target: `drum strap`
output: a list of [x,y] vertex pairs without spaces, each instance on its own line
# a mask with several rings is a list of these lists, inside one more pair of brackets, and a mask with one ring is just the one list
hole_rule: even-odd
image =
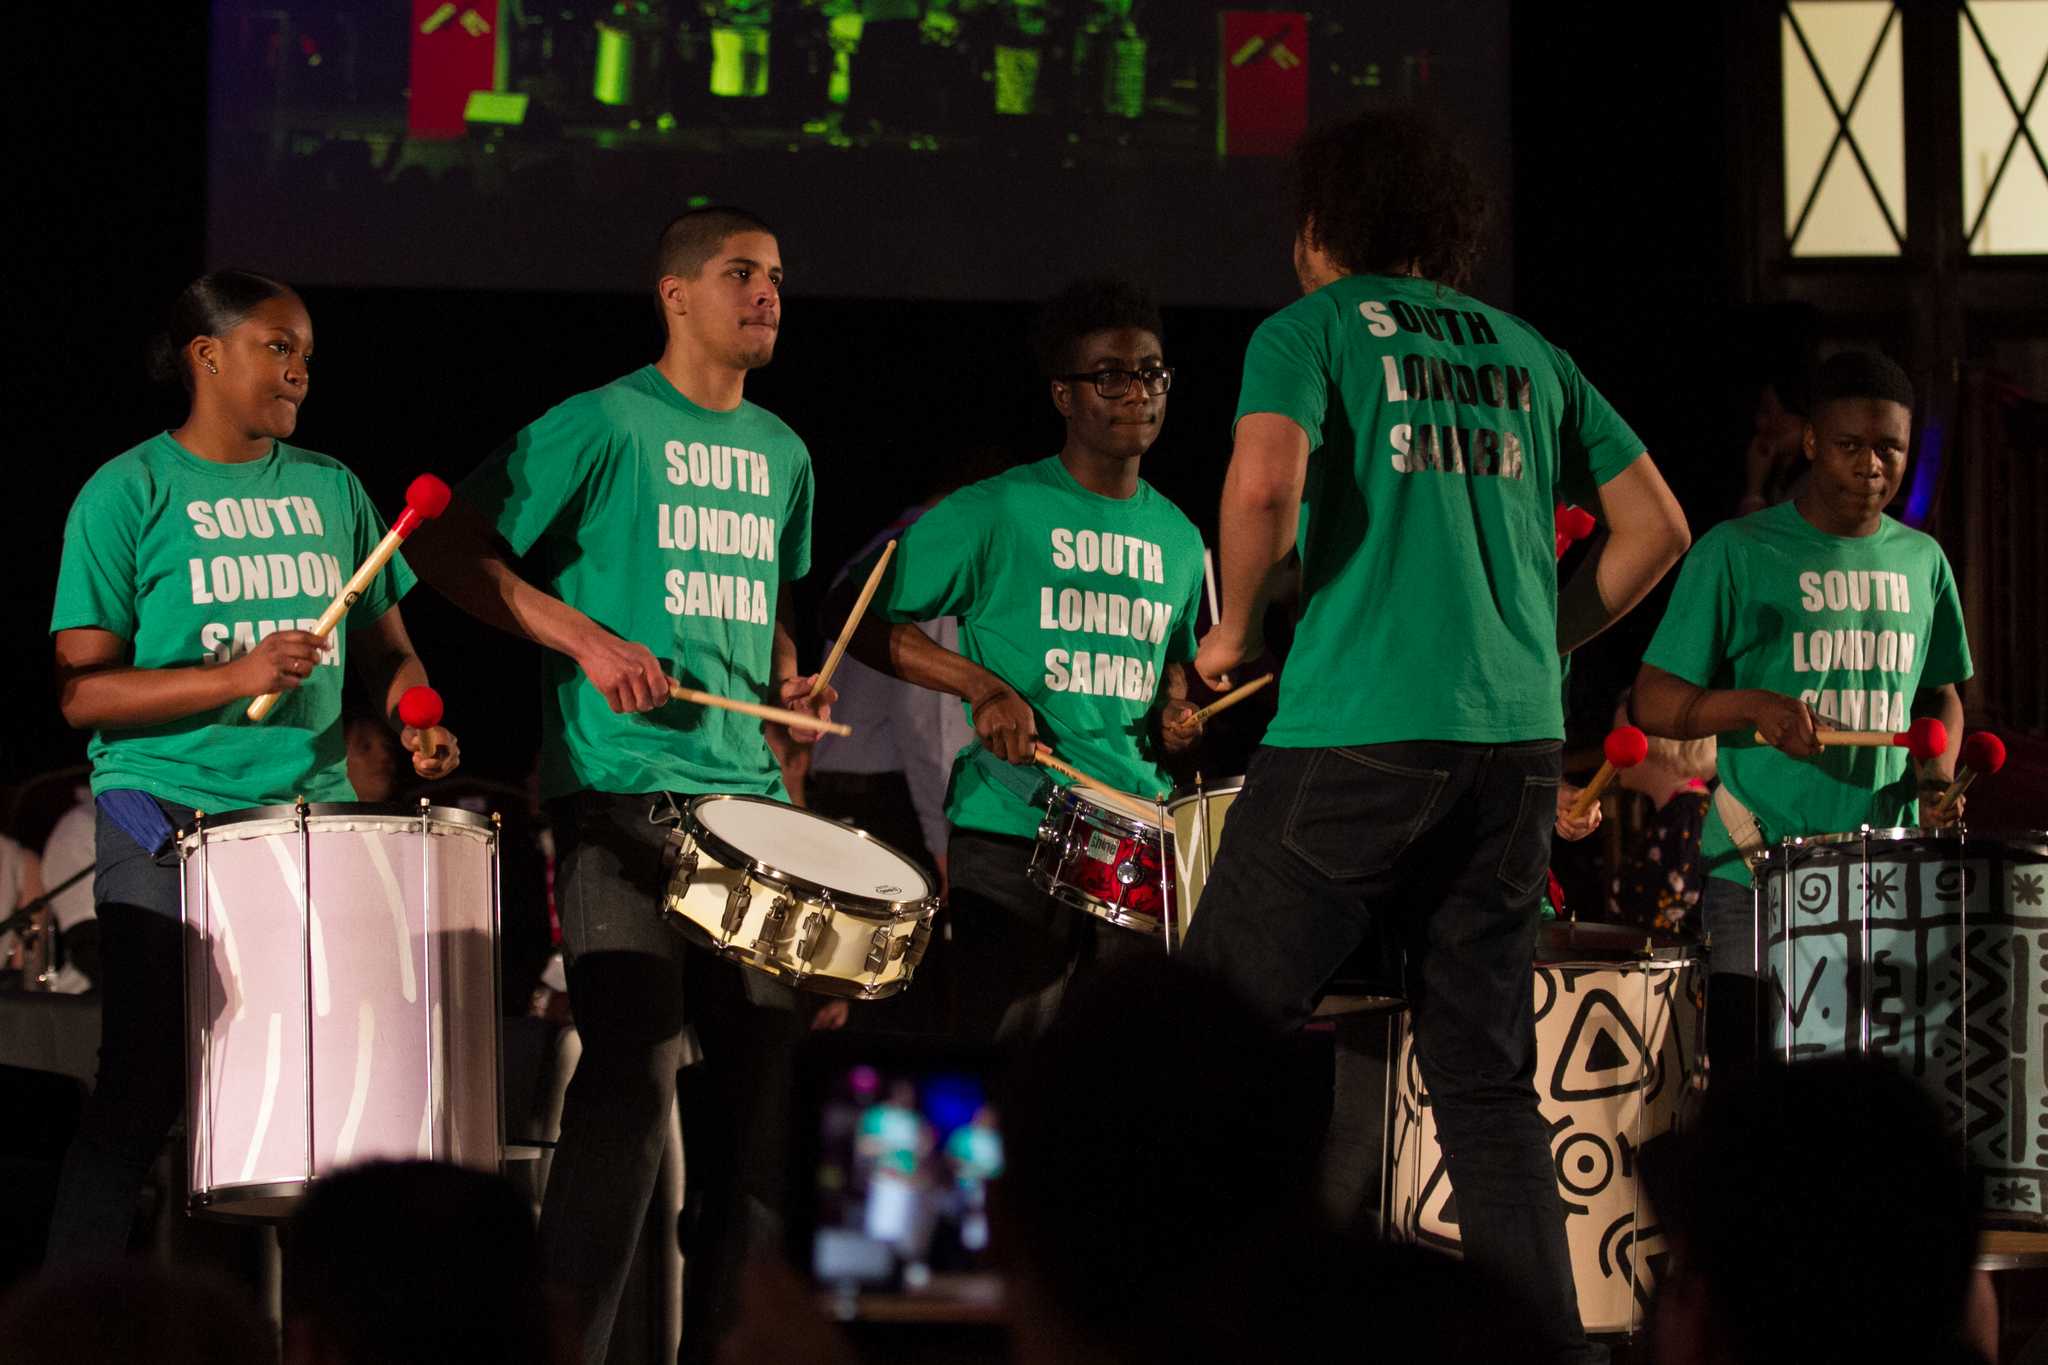
[[1735,796],[1724,781],[1716,785],[1713,797],[1713,807],[1728,833],[1735,848],[1746,862],[1752,859],[1768,842],[1761,824],[1743,802]]

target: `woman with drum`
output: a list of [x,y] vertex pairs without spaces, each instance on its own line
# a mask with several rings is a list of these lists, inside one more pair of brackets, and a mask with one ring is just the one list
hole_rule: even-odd
[[[345,772],[341,664],[352,653],[359,677],[395,729],[399,696],[427,679],[396,607],[414,577],[396,557],[376,575],[355,605],[351,631],[323,639],[310,628],[386,531],[359,481],[336,460],[288,445],[307,393],[314,332],[304,303],[285,283],[226,269],[197,278],[179,295],[151,361],[158,379],[181,381],[191,398],[185,422],[120,454],[87,479],[68,516],[52,626],[61,709],[69,724],[89,731],[97,816],[95,891],[103,957],[101,1045],[97,1081],[61,1174],[49,1246],[51,1264],[80,1263],[124,1252],[143,1177],[182,1107],[185,1078],[180,874],[171,836],[195,817],[258,805],[355,799]],[[455,769],[458,750],[447,730],[400,729],[418,776],[436,778]],[[248,719],[248,698],[283,694],[266,724]]]

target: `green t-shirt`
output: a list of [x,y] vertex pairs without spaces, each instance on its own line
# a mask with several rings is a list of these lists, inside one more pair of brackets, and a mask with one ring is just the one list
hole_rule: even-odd
[[[1945,554],[1933,539],[1886,516],[1870,537],[1837,537],[1814,528],[1790,502],[1717,526],[1698,540],[1683,565],[1669,605],[1644,661],[1702,688],[1764,689],[1805,700],[1839,729],[1906,730],[1917,691],[1963,681],[1972,671],[1958,592]],[[1905,825],[1912,819],[1917,783],[1904,748],[1834,747],[1811,759],[1792,758],[1757,740],[1750,728],[1719,735],[1719,779],[1757,818],[1768,840]],[[1716,810],[1703,828],[1701,850],[1710,875],[1749,885],[1749,874]]]
[[[97,627],[130,642],[134,665],[148,670],[227,662],[278,629],[310,629],[387,530],[358,480],[338,461],[279,442],[260,460],[231,465],[203,459],[163,433],[110,460],[88,479],[69,512],[50,631]],[[394,606],[416,581],[399,556],[377,575],[333,637],[321,665],[259,723],[246,719],[247,698],[159,725],[95,731],[89,746],[93,792],[133,788],[211,813],[294,800],[354,801],[346,773],[341,706],[347,630],[365,627]]]
[[1562,737],[1553,507],[1561,493],[1585,495],[1639,458],[1644,445],[1564,354],[1516,317],[1429,281],[1361,274],[1340,279],[1266,319],[1249,345],[1237,413],[1283,415],[1304,429],[1311,445],[1299,533],[1304,611],[1281,678],[1278,710],[1264,743],[1285,747],[1326,747],[1413,740],[1493,743]]
[[[813,475],[806,445],[779,418],[748,402],[726,413],[698,407],[650,364],[602,388],[575,395],[533,422],[466,480],[459,491],[492,521],[538,583],[621,637],[644,644],[685,685],[735,699],[768,701],[779,586],[809,571]],[[787,797],[758,719],[725,710],[673,702],[643,714],[616,715],[569,657],[550,651],[543,664],[542,791],[549,797],[576,791],[734,793]]]
[[[955,491],[904,532],[876,608],[892,621],[916,622],[947,614],[959,617],[960,652],[1010,684],[1034,710],[1041,740],[1068,763],[1113,786],[1149,798],[1171,786],[1145,736],[1165,665],[1193,658],[1195,613],[1202,584],[1202,544],[1196,528],[1170,501],[1142,481],[1130,499],[1105,498],[1082,487],[1053,456]],[[947,819],[959,828],[1030,838],[1042,814],[974,761],[975,743],[956,758],[947,800]]]

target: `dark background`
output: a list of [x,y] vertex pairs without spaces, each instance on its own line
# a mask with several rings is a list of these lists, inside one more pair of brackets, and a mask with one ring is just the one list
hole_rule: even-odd
[[[67,505],[94,467],[182,417],[181,395],[146,384],[141,354],[173,294],[212,262],[205,257],[208,39],[205,7],[168,5],[89,25],[54,13],[31,19],[8,49],[17,244],[9,291],[16,358],[9,366],[13,485],[3,507],[12,572],[5,597],[13,666],[0,670],[10,724],[0,736],[0,782],[82,760],[83,738],[64,728],[49,687],[47,625]],[[1512,39],[1513,237],[1514,308],[1568,350],[1638,430],[1691,513],[1696,534],[1733,508],[1756,383],[1778,341],[1769,318],[1724,304],[1739,273],[1725,211],[1731,166],[1722,20],[1712,6],[1661,7],[1653,28],[1637,6],[1515,7]],[[653,307],[638,295],[307,287],[317,337],[316,379],[295,442],[348,461],[389,515],[421,469],[456,478],[547,405],[653,358],[660,342]],[[798,588],[799,614],[807,621],[829,571],[966,450],[994,445],[1026,458],[1054,450],[1059,426],[1026,355],[1029,300],[971,303],[833,299],[793,294],[775,364],[750,378],[748,396],[787,419],[812,447],[819,490],[812,578]],[[1270,305],[1254,309],[1169,308],[1167,348],[1180,373],[1163,436],[1146,460],[1146,475],[1212,535],[1243,346],[1260,317],[1290,299],[1285,259],[1269,270]],[[522,776],[537,732],[534,649],[479,627],[423,589],[406,602],[407,619],[478,775]],[[1656,597],[1574,662],[1579,730],[1596,738],[1662,607]],[[321,220],[284,214],[256,225],[279,240],[326,230]],[[784,232],[784,258],[802,262],[803,237]],[[1290,207],[1278,197],[1267,209],[1284,226]]]

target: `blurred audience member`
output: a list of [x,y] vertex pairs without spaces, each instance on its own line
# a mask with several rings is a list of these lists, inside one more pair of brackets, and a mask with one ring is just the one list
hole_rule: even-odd
[[1763,1069],[1710,1090],[1698,1126],[1645,1152],[1646,1177],[1671,1248],[1653,1324],[1655,1358],[1662,1365],[1813,1365],[1817,1362],[1855,1362],[1859,1365],[1945,1365],[1979,1358],[1961,1342],[1976,1236],[1972,1185],[1959,1144],[1934,1100],[1895,1068],[1875,1059],[1831,1058]]
[[[42,893],[40,858],[12,839],[0,834],[0,921],[4,921]],[[0,934],[0,972],[12,973],[25,980],[42,975],[51,959],[52,951],[48,939],[48,916],[46,910],[21,932]]]
[[507,1182],[495,1176],[433,1162],[371,1163],[327,1178],[317,1185],[289,1224],[285,1276],[285,1365],[564,1365],[574,1359],[574,1339],[542,1284],[538,1242],[530,1210]]
[[[1022,1061],[1002,1099],[1006,1172],[992,1189],[994,1244],[1008,1279],[1006,1310],[1015,1365],[1108,1365],[1112,1362],[1173,1361],[1177,1365],[1323,1358],[1335,1342],[1356,1341],[1376,1359],[1495,1365],[1532,1361],[1530,1320],[1504,1291],[1464,1264],[1420,1250],[1352,1239],[1330,1228],[1313,1209],[1317,1122],[1321,1073],[1295,1039],[1273,1035],[1219,987],[1164,957],[1130,960],[1080,988]],[[857,1357],[822,1318],[800,1278],[780,1264],[754,1268],[740,1321],[719,1352],[724,1365],[766,1360],[802,1365],[840,1365]]]
[[345,721],[346,766],[349,781],[361,802],[384,803],[398,798],[401,783],[412,781],[412,764],[397,736],[384,721],[369,711],[351,709]]
[[1735,515],[1746,515],[1794,497],[1806,479],[1807,463],[1803,455],[1804,403],[1789,386],[1782,396],[1778,384],[1765,383],[1758,394],[1752,435],[1745,452],[1745,487]]
[[88,788],[80,785],[77,801],[55,822],[42,849],[42,879],[46,891],[63,886],[52,895],[47,909],[60,935],[61,965],[49,983],[51,991],[81,993],[93,989],[99,973],[98,926],[94,911],[92,870],[96,856],[96,810]]
[[271,1365],[277,1353],[270,1331],[238,1288],[227,1281],[135,1260],[46,1274],[19,1287],[0,1302],[0,1360],[9,1365],[255,1365]]
[[[1702,927],[1695,914],[1704,890],[1704,870],[1700,854],[1700,835],[1712,797],[1709,784],[1716,774],[1717,748],[1714,737],[1681,741],[1650,735],[1645,760],[1619,772],[1618,786],[1645,798],[1646,807],[1640,819],[1625,819],[1619,832],[1618,849],[1607,901],[1607,917],[1655,930],[1697,936]],[[1626,691],[1616,709],[1614,725],[1629,724],[1629,699]]]

